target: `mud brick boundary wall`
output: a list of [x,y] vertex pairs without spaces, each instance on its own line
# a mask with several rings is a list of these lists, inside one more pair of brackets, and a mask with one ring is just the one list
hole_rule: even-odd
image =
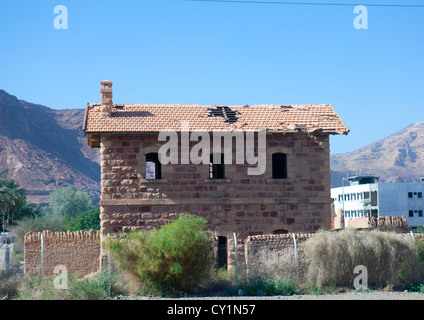
[[[247,269],[250,274],[256,274],[255,270],[259,270],[264,267],[267,262],[271,259],[276,259],[279,261],[293,260],[293,266],[295,262],[295,243],[292,232],[287,234],[261,235],[247,237],[245,245],[245,262],[247,267],[253,269]],[[302,251],[299,245],[314,236],[316,233],[295,233],[299,265],[303,265],[302,261],[304,260]]]
[[396,216],[386,216],[382,217],[364,217],[360,218],[352,219],[348,221],[348,227],[357,228],[376,228],[383,231],[396,231],[397,233],[401,233],[408,232],[408,225],[406,220],[404,216],[400,217]]
[[91,231],[63,232],[53,232],[49,231],[37,232],[30,232],[26,234],[24,239],[25,253],[25,274],[32,275],[41,275],[41,234],[43,234],[44,250],[44,276],[53,275],[55,267],[59,265],[66,266],[68,272],[84,276],[99,270],[100,244],[100,231],[89,230]]

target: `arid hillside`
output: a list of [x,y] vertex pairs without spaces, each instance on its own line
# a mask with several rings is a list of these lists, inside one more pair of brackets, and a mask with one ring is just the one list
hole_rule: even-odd
[[35,204],[46,204],[49,200],[49,193],[56,188],[69,185],[86,192],[96,198],[100,195],[100,173],[98,149],[90,149],[87,145],[86,138],[81,130],[84,114],[84,109],[58,110],[52,109],[20,100],[0,89],[0,171],[4,172],[7,178],[17,179],[27,191],[28,197]]
[[352,152],[340,154],[331,155],[332,187],[341,186],[342,177],[354,175],[358,173],[362,168],[362,174],[373,175],[379,176],[381,182],[418,182],[420,177],[424,177],[424,121],[412,124],[401,130],[385,138],[365,146]]

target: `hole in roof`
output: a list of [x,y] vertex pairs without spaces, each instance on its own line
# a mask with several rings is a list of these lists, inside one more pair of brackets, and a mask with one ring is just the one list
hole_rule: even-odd
[[213,109],[207,109],[210,111],[209,114],[210,117],[221,117],[225,119],[225,122],[232,123],[236,122],[239,119],[235,116],[241,114],[237,111],[231,110],[232,109],[227,106],[215,106],[215,108]]

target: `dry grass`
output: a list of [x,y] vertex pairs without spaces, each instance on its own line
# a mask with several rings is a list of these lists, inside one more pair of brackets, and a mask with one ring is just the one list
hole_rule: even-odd
[[408,236],[400,236],[390,232],[374,231],[360,231],[352,229],[346,229],[339,232],[320,232],[301,245],[308,266],[306,277],[307,284],[315,284],[321,287],[332,284],[344,286],[352,286],[355,277],[354,268],[359,265],[366,266],[368,273],[368,285],[383,287],[389,285],[396,286],[402,284],[423,280],[423,264],[419,261],[417,249],[414,239]]
[[290,279],[294,280],[297,278],[296,271],[296,263],[295,259],[294,250],[286,249],[282,251],[277,250],[271,251],[263,250],[260,255],[259,259],[262,263],[258,265],[259,269],[253,269],[248,271],[249,277],[251,279],[260,278],[265,280],[286,279]]
[[19,293],[19,287],[22,281],[22,276],[13,272],[4,271],[0,271],[0,300],[4,300],[11,299]]

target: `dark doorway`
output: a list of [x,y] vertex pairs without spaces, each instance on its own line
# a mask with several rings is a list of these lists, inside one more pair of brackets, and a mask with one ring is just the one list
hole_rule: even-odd
[[227,268],[227,237],[219,236],[218,238],[218,242],[217,247],[218,245],[217,252],[217,267],[220,268]]

